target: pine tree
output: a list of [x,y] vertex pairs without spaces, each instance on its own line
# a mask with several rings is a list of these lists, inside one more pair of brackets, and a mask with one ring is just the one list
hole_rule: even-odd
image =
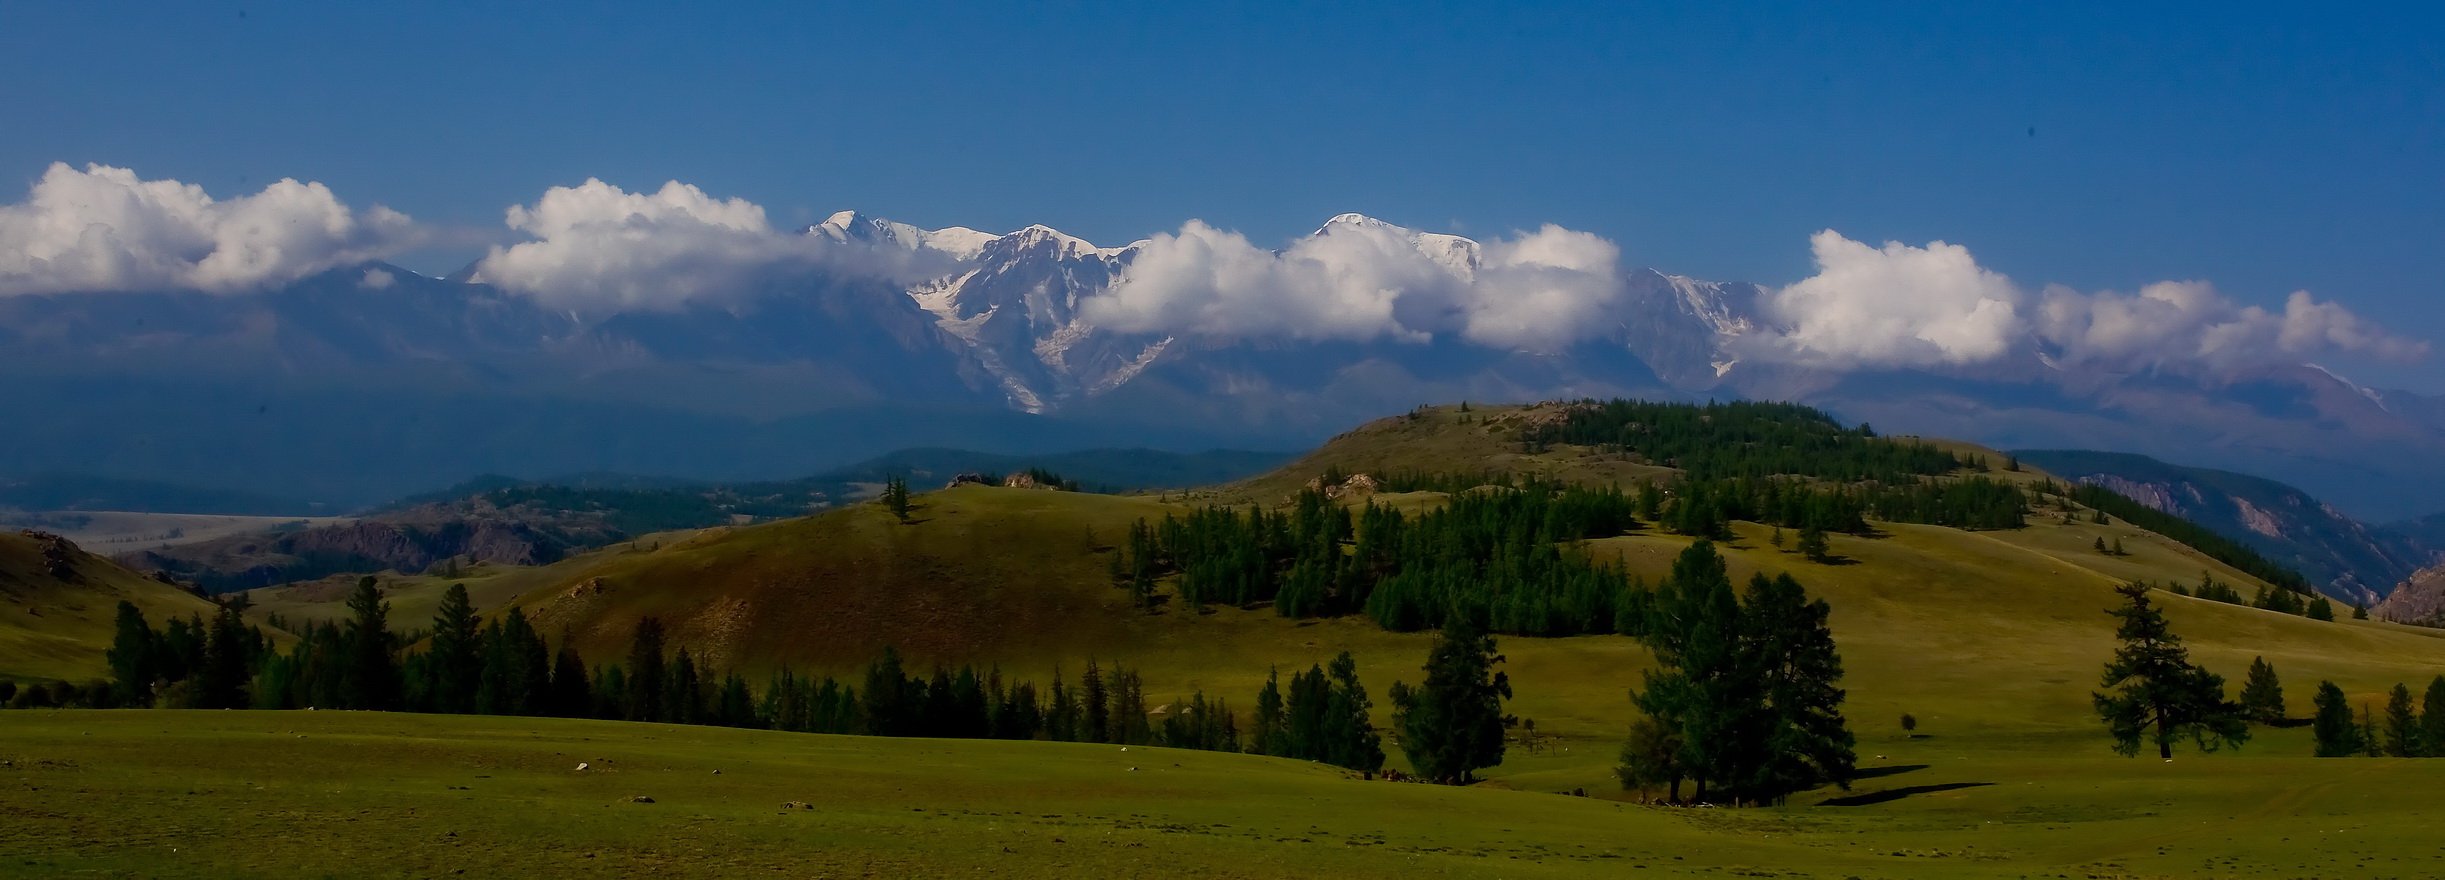
[[425,688],[429,711],[453,714],[473,713],[482,671],[483,651],[476,616],[464,584],[454,584],[448,588],[434,617],[425,666]]
[[1760,573],[1752,579],[1744,611],[1745,649],[1754,660],[1743,664],[1744,672],[1760,677],[1772,725],[1765,738],[1766,760],[1741,786],[1754,799],[1779,801],[1792,793],[1830,782],[1846,789],[1856,770],[1855,739],[1841,711],[1846,692],[1838,686],[1844,671],[1829,627],[1830,607],[1822,600],[1809,600],[1800,584],[1786,573],[1770,580]]
[[221,709],[247,708],[251,702],[245,688],[253,676],[256,658],[261,646],[260,634],[244,622],[239,605],[234,603],[218,608],[208,633],[204,663],[195,676],[194,708]]
[[2382,753],[2380,731],[2368,704],[2364,702],[2360,710],[2360,742],[2363,748],[2363,755],[2367,757],[2379,757]]
[[2384,718],[2383,745],[2385,754],[2395,757],[2416,757],[2422,754],[2424,746],[2421,740],[2419,718],[2415,715],[2411,692],[2406,685],[2399,683],[2390,691]]
[[2439,675],[2429,683],[2423,696],[2419,741],[2422,757],[2445,757],[2445,675]]
[[2328,598],[2323,595],[2317,595],[2309,602],[2306,612],[2306,616],[2313,620],[2330,622],[2335,620],[2335,613],[2332,604]]
[[640,619],[635,628],[624,674],[624,705],[626,721],[660,721],[666,719],[665,694],[668,683],[664,650],[665,643],[663,625],[657,617],[648,616]]
[[1813,562],[1824,563],[1830,558],[1830,546],[1823,530],[1813,524],[1803,529],[1798,542],[1798,549],[1804,557]]
[[1100,669],[1094,660],[1090,659],[1088,667],[1083,675],[1079,695],[1083,717],[1080,732],[1082,741],[1097,743],[1110,742],[1110,707],[1108,689]]
[[115,638],[106,656],[112,671],[117,702],[121,705],[142,707],[150,705],[158,673],[158,638],[138,608],[128,601],[122,600],[117,603],[114,619]]
[[2243,688],[2239,696],[2239,703],[2250,719],[2259,723],[2272,725],[2282,722],[2286,716],[2286,707],[2280,682],[2274,668],[2261,657],[2253,660]]
[[905,478],[894,476],[887,479],[886,486],[881,499],[886,508],[891,511],[900,522],[907,523],[913,505]]
[[2368,610],[2365,604],[2354,602],[2353,609],[2352,619],[2357,620],[2369,620]]
[[1504,753],[1502,701],[1513,696],[1507,674],[1493,669],[1504,658],[1495,652],[1495,638],[1484,634],[1470,614],[1458,614],[1445,624],[1428,656],[1425,682],[1416,689],[1397,682],[1389,693],[1395,707],[1394,726],[1402,733],[1401,746],[1420,775],[1430,782],[1465,785],[1473,780],[1474,770],[1499,764]]
[[699,724],[704,722],[705,695],[703,678],[688,648],[682,646],[669,666],[663,700],[661,721],[680,724]]
[[882,656],[867,667],[862,695],[867,734],[877,736],[904,736],[913,734],[918,721],[915,717],[916,709],[907,698],[908,684],[902,661],[895,648],[887,645]]
[[2345,694],[2332,681],[2322,681],[2314,701],[2315,709],[2312,727],[2316,757],[2346,757],[2359,754],[2363,749],[2360,727],[2355,722]]
[[1371,775],[1381,768],[1385,758],[1379,736],[1371,724],[1369,713],[1372,704],[1358,678],[1355,660],[1348,651],[1343,651],[1330,663],[1331,691],[1327,704],[1323,733],[1327,743],[1324,760],[1329,763]]
[[2161,611],[2148,600],[2146,584],[2130,584],[2116,589],[2129,605],[2109,612],[2122,621],[2116,635],[2123,643],[2104,670],[2101,686],[2108,690],[2092,695],[2096,710],[2114,738],[2116,753],[2135,756],[2145,739],[2153,742],[2164,760],[2171,760],[2174,741],[2187,737],[2204,752],[2245,743],[2250,735],[2240,706],[2224,698],[2222,678],[2190,663],[2178,636],[2172,633]]
[[340,688],[342,701],[350,708],[384,710],[396,708],[401,687],[398,665],[394,656],[394,636],[387,628],[388,603],[382,599],[373,576],[360,578],[347,603],[350,614],[345,639],[348,659]]
[[593,715],[592,696],[587,670],[582,659],[570,645],[568,637],[564,634],[562,647],[554,657],[550,679],[551,693],[549,712],[560,717],[581,718]]
[[1257,697],[1253,722],[1254,737],[1250,745],[1250,751],[1257,754],[1276,756],[1288,755],[1286,708],[1278,677],[1278,668],[1269,669],[1268,676]]

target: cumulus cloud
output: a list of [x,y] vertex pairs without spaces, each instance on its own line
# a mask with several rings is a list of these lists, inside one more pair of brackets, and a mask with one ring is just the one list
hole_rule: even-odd
[[1979,267],[1966,247],[1937,241],[1920,248],[1893,241],[1876,248],[1825,229],[1810,238],[1818,274],[1768,295],[1763,304],[1767,317],[1780,326],[1759,340],[1788,359],[1823,365],[1927,366],[1967,364],[1992,360],[2005,353],[2024,328],[2017,309],[2021,294],[2008,278]]
[[55,162],[33,186],[27,201],[0,207],[0,295],[170,289],[240,292],[291,281],[321,271],[387,256],[416,244],[422,232],[407,216],[380,206],[360,211],[351,209],[322,184],[283,179],[255,194],[217,201],[198,186],[173,180],[142,180],[130,169],[93,164],[81,170]]
[[368,268],[359,280],[359,286],[369,290],[380,290],[389,288],[397,281],[393,273],[380,268]]
[[2046,289],[2038,309],[2038,332],[2068,362],[2128,369],[2197,364],[2219,371],[2341,353],[2358,354],[2392,360],[2413,360],[2426,355],[2427,344],[2398,337],[2374,326],[2336,303],[2319,301],[2306,291],[2292,292],[2281,312],[2234,303],[2204,281],[2168,281],[2143,286],[2135,296],[2108,291],[2087,295],[2057,285]]
[[1109,329],[1229,338],[1421,342],[1447,335],[1483,345],[1520,349],[1554,349],[1603,329],[1605,313],[1624,297],[1617,247],[1598,237],[1552,225],[1482,245],[1452,236],[1427,234],[1348,215],[1279,251],[1258,248],[1241,235],[1195,221],[1144,242],[1112,289],[1087,300],[1081,308],[1088,320]]
[[671,180],[654,192],[632,192],[591,177],[579,186],[549,188],[536,203],[508,208],[506,225],[534,240],[492,249],[477,265],[476,279],[572,307],[609,311],[671,308],[693,300],[752,294],[771,278],[820,268],[840,273],[910,279],[937,268],[925,262],[942,254],[776,231],[760,206],[741,198],[716,199],[694,186]]
[[2233,302],[2204,281],[2168,281],[2145,285],[2135,296],[2109,291],[2085,293],[2055,284],[2031,297],[2008,278],[1979,266],[1966,248],[1936,240],[1921,248],[1893,241],[1877,248],[1826,229],[1810,238],[1818,274],[1769,294],[1763,304],[1768,325],[1744,341],[1751,356],[1830,368],[1962,366],[1995,361],[2020,348],[2042,346],[2066,363],[2121,369],[2163,367],[2220,373],[2335,354],[2354,354],[2401,360],[2423,357],[2428,346],[2387,333],[2335,303],[2319,301],[2305,291],[2291,294],[2281,313]]

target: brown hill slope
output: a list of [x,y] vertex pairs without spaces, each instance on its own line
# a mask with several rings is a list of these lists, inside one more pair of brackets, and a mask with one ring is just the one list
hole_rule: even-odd
[[208,601],[169,584],[136,573],[104,557],[84,552],[71,542],[42,532],[0,532],[0,678],[85,680],[106,675],[105,655],[113,635],[113,620],[119,600],[131,601],[157,626],[171,617],[212,614],[216,607]]

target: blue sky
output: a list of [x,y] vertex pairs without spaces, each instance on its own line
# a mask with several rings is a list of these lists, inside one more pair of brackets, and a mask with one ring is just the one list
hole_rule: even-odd
[[[1008,229],[1039,221],[1108,244],[1174,229],[1191,217],[1275,243],[1348,210],[1423,228],[1489,236],[1550,222],[1612,238],[1628,261],[1706,277],[1789,283],[1811,274],[1810,233],[1830,227],[1858,241],[1953,241],[2021,284],[2128,290],[2161,279],[2207,279],[2238,300],[2272,306],[2303,287],[2421,340],[2445,340],[2445,17],[2411,4],[2342,18],[2293,6],[1919,4],[1831,9],[1815,4],[1328,6],[776,4],[762,7],[282,4],[0,4],[0,177],[30,183],[52,161],[111,163],[234,196],[284,176],[324,182],[352,204],[383,203],[428,222],[504,237],[502,210],[593,175],[635,190],[675,179],[763,204],[777,223],[811,222],[847,206],[916,223]],[[2379,383],[2445,392],[2436,359],[2415,365],[2348,365]],[[473,244],[407,258],[418,269],[450,268],[479,252]]]

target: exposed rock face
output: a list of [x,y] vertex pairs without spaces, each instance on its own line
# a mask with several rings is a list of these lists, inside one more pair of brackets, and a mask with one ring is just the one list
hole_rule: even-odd
[[2248,546],[2276,562],[2297,569],[2325,593],[2354,602],[2372,602],[2421,567],[2443,562],[2434,546],[2397,532],[2373,528],[2290,486],[2270,480],[2223,471],[2174,465],[2138,455],[2076,451],[2023,451],[2020,459],[2062,477],[2109,489],[2157,510],[2183,517]]
[[46,575],[58,580],[71,581],[76,579],[75,561],[84,554],[74,543],[59,535],[32,529],[21,530],[22,535],[40,542]]
[[1018,473],[1007,476],[1001,484],[1006,488],[1031,489],[1044,488],[1032,474],[1026,473]]
[[1310,491],[1321,491],[1327,498],[1336,499],[1347,497],[1361,497],[1374,494],[1380,490],[1380,482],[1371,475],[1362,473],[1351,475],[1337,484],[1326,485],[1322,476],[1310,480],[1305,487]]
[[2445,565],[2439,565],[2416,573],[2395,587],[2391,594],[2371,609],[2371,615],[2378,619],[2427,625],[2445,625]]

